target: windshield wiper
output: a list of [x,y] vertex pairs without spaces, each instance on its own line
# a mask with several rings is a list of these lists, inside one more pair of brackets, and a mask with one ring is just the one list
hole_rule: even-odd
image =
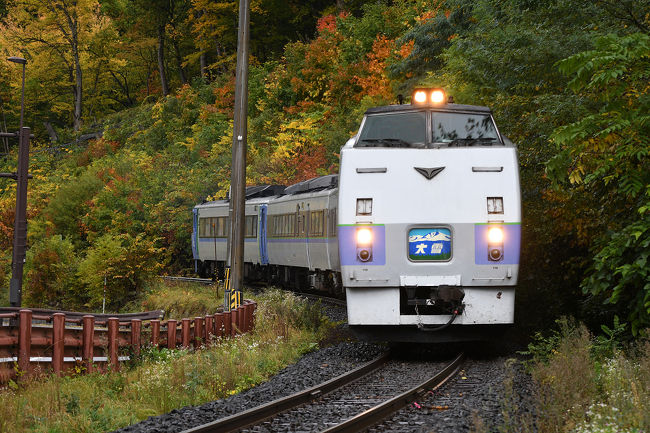
[[446,143],[449,146],[471,146],[475,144],[484,145],[489,145],[496,141],[496,138],[458,138]]
[[[369,143],[381,145],[376,147],[412,147],[411,143],[401,139],[393,138],[381,138],[377,139],[362,139],[360,143]],[[362,146],[365,147],[373,147],[371,146]]]

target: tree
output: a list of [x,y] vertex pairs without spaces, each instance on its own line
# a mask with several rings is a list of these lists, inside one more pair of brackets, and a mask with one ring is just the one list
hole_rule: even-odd
[[594,107],[577,121],[556,130],[553,138],[558,147],[558,154],[548,162],[548,172],[551,178],[577,202],[587,203],[584,207],[573,207],[577,219],[582,219],[587,235],[580,240],[592,250],[593,261],[582,284],[584,292],[601,298],[626,314],[634,333],[650,325],[650,152],[650,35],[641,32],[623,36],[611,34],[597,38],[594,42],[595,48],[572,56],[558,63],[561,72],[573,77],[569,85],[576,93],[595,102]]
[[[83,115],[85,63],[87,54],[87,48],[93,37],[109,23],[101,16],[98,0],[18,0],[10,4],[11,8],[5,21],[1,26],[3,41],[15,51],[25,49],[24,55],[30,60],[30,76],[40,78],[41,87],[49,87],[44,93],[40,93],[36,96],[54,111],[70,111],[75,132],[81,128]],[[68,102],[59,100],[55,97],[62,93],[61,89],[68,89]]]

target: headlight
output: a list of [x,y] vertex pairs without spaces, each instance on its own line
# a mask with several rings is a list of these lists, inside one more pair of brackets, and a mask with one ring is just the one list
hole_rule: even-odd
[[427,96],[425,91],[421,90],[417,91],[413,94],[413,99],[416,103],[420,103],[421,104],[426,102]]
[[504,237],[504,233],[502,228],[500,227],[493,227],[488,230],[488,239],[491,244],[498,244],[503,243]]
[[445,101],[445,95],[443,90],[439,89],[436,89],[431,92],[431,102],[435,104],[439,104]]
[[493,226],[488,229],[488,260],[496,262],[503,260],[504,248],[504,231],[502,227],[497,226]]
[[368,245],[372,243],[372,233],[371,229],[367,228],[359,228],[356,233],[357,246],[358,245]]
[[413,90],[411,102],[412,104],[421,105],[425,104],[430,105],[441,105],[450,102],[451,104],[451,98],[448,100],[447,96],[443,88],[417,88]]

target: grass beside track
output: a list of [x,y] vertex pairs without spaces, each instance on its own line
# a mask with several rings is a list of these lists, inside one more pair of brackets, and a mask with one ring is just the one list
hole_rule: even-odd
[[558,323],[559,329],[544,336],[538,334],[526,353],[532,357],[527,363],[535,385],[533,416],[527,411],[522,411],[514,390],[515,386],[511,376],[504,384],[504,397],[502,403],[503,424],[499,426],[486,426],[477,416],[473,431],[477,433],[496,431],[505,433],[526,432],[551,433],[635,433],[650,432],[650,340],[640,340],[624,345],[617,339],[623,333],[625,325],[619,325],[617,320],[614,330],[603,326],[606,336],[593,336],[584,325],[562,318]]
[[[276,290],[270,290],[257,297],[256,329],[252,333],[230,340],[218,341],[199,351],[156,349],[150,348],[130,367],[124,367],[122,371],[60,378],[51,376],[13,384],[0,392],[0,432],[98,432],[114,430],[154,415],[165,413],[175,408],[198,404],[232,395],[263,381],[289,364],[296,361],[300,355],[316,348],[317,343],[330,328],[330,323],[322,316],[319,305],[300,299],[289,293]],[[187,284],[177,285],[184,291],[188,290]],[[192,310],[195,315],[201,312]]]

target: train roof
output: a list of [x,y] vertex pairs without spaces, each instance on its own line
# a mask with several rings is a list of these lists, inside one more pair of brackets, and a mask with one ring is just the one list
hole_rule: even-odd
[[335,188],[338,186],[338,174],[333,174],[314,178],[297,183],[288,187],[284,190],[283,195],[293,195]]
[[371,114],[403,112],[428,110],[435,111],[460,112],[476,112],[488,114],[493,113],[489,107],[481,106],[448,103],[438,106],[405,104],[399,105],[392,105],[368,108],[365,113],[366,115]]
[[[263,185],[259,186],[251,186],[246,188],[245,197],[247,204],[252,204],[268,202],[270,198],[278,196],[282,194],[286,187],[282,185]],[[225,199],[210,201],[205,201],[195,206],[195,208],[221,206],[230,202],[228,194]]]

